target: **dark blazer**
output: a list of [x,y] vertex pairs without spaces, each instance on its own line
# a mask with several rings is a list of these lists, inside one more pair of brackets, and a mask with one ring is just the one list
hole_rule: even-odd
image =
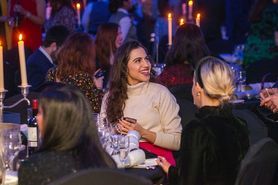
[[54,66],[44,54],[38,49],[33,54],[28,57],[27,62],[27,67],[28,83],[32,86],[30,90],[34,91],[38,90],[41,85],[43,85],[46,80],[46,75],[48,70]]
[[177,163],[178,168],[170,167],[169,172],[169,178],[170,184],[178,184],[183,185],[183,184],[206,185],[232,185],[234,184],[241,160],[244,156],[248,149],[249,145],[248,132],[245,122],[233,116],[231,109],[228,107],[212,107],[204,106],[196,114],[196,119],[191,121],[183,130],[181,144],[180,157]]

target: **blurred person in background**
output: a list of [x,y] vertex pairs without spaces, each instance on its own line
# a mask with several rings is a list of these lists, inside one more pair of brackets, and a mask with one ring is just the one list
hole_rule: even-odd
[[76,30],[77,22],[76,13],[74,8],[72,5],[72,1],[70,0],[49,0],[49,1],[51,8],[51,13],[50,18],[46,21],[44,26],[45,30],[46,31],[55,25],[62,25],[66,26],[69,30],[70,32],[74,32]]
[[114,55],[117,49],[122,45],[123,41],[122,34],[119,25],[118,25],[114,23],[106,23],[99,26],[98,29],[95,40],[96,50],[96,59],[98,67],[104,72],[104,82],[103,87],[104,89],[108,89],[111,78],[111,68],[113,64],[114,59]]
[[60,82],[66,84],[72,85],[78,88],[82,91],[89,101],[93,112],[99,112],[100,110],[103,93],[102,91],[103,85],[103,77],[99,78],[95,78],[96,71],[95,56],[95,46],[94,42],[92,38],[89,34],[85,33],[75,33],[70,35],[59,50],[57,57],[57,66],[49,70],[47,74],[47,81],[56,82]]
[[31,90],[34,91],[38,91],[43,84],[44,84],[48,70],[56,65],[56,55],[59,48],[65,40],[69,34],[68,30],[65,26],[59,25],[58,26],[54,26],[49,29],[46,33],[46,35],[42,45],[31,55],[28,57],[27,62],[27,72],[29,84],[31,85]]
[[35,50],[41,45],[42,41],[42,26],[45,20],[45,9],[46,7],[45,0],[28,0],[30,1],[22,0],[9,0],[9,20],[8,18],[9,23],[12,28],[12,47],[17,47],[18,38],[20,33],[23,35],[23,39],[27,48],[28,46],[33,51]]
[[108,22],[109,18],[110,18],[111,14],[109,10],[109,5],[107,1],[105,0],[95,0],[97,1],[90,0],[92,1],[88,1],[82,16],[82,25],[84,29],[84,31],[89,33],[95,36],[97,32],[97,30],[100,25],[105,23]]
[[109,22],[118,24],[119,25],[121,29],[122,35],[124,42],[130,41],[133,40],[137,40],[137,30],[132,18],[129,13],[130,9],[131,11],[133,7],[132,0],[110,0],[109,5],[110,12],[112,13],[111,17],[109,18]]
[[202,58],[209,55],[209,50],[206,44],[202,33],[200,29],[197,25],[188,23],[180,26],[177,30],[174,36],[173,44],[170,49],[167,53],[165,60],[166,66],[161,74],[157,78],[157,80],[167,87],[170,88],[179,85],[183,85],[188,84],[192,87],[193,74],[194,68],[198,65],[198,61]]

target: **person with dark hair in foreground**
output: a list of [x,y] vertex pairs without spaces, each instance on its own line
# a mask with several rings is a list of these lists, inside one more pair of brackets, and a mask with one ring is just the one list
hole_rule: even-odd
[[113,160],[104,150],[101,145],[98,137],[96,125],[93,121],[91,108],[87,100],[79,90],[71,86],[55,86],[55,88],[47,88],[41,95],[39,99],[39,111],[37,116],[37,120],[39,128],[39,133],[41,140],[40,150],[25,161],[21,163],[19,170],[19,184],[22,185],[47,184],[62,177],[76,172],[83,169],[94,168],[114,168],[115,164]]
[[248,149],[249,145],[248,132],[245,122],[237,118],[233,115],[228,103],[234,91],[233,80],[233,76],[232,72],[227,64],[216,58],[212,57],[205,57],[200,62],[194,73],[192,92],[194,103],[199,109],[196,115],[196,119],[192,120],[183,130],[181,144],[180,157],[176,167],[171,166],[164,157],[159,157],[157,162],[168,175],[170,184],[181,185],[203,185],[207,184],[222,185],[234,185],[240,163]]

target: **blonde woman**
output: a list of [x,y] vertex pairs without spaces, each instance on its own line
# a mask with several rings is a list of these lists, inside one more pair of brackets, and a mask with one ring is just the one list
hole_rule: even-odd
[[176,167],[172,167],[163,157],[159,157],[157,162],[168,175],[170,184],[176,184],[183,185],[188,184],[203,185],[207,184],[228,185],[234,184],[240,162],[247,150],[249,145],[247,130],[244,122],[233,116],[228,103],[234,91],[233,76],[231,71],[227,64],[216,58],[212,57],[205,57],[200,62],[194,73],[192,91],[194,103],[199,109],[196,115],[196,119],[191,121],[184,129],[182,135],[180,158]]

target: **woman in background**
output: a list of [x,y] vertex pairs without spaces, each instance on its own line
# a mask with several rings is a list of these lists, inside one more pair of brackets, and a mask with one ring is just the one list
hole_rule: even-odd
[[[175,165],[175,161],[172,154],[172,151],[179,150],[180,146],[181,126],[180,122],[181,120],[178,115],[179,107],[173,96],[166,87],[156,83],[150,82],[151,72],[151,66],[150,59],[144,47],[138,41],[132,41],[124,44],[116,51],[110,87],[108,92],[103,100],[101,113],[107,116],[109,122],[116,126],[118,132],[124,134],[128,133],[129,130],[135,130],[139,132],[141,136],[140,144],[140,148],[151,153],[154,158],[157,154],[163,155]],[[136,119],[135,123],[131,123],[123,119],[123,117],[127,117]]]
[[223,185],[234,185],[240,163],[248,149],[249,145],[248,133],[246,123],[233,116],[231,108],[228,103],[232,96],[234,91],[233,76],[232,72],[227,64],[217,58],[211,57],[205,57],[200,62],[194,73],[192,92],[194,103],[199,109],[196,115],[196,119],[192,120],[183,130],[180,154],[180,158],[176,167],[171,166],[163,157],[159,157],[158,163],[168,175],[170,184],[181,185],[195,184],[202,185],[208,184]]
[[46,31],[51,27],[55,25],[62,25],[66,27],[72,32],[76,30],[77,23],[76,14],[74,9],[72,5],[72,1],[70,0],[49,0],[51,8],[51,14],[49,20],[46,21],[44,26]]
[[10,18],[8,20],[11,27],[12,25],[12,47],[17,47],[18,38],[20,33],[23,35],[23,38],[26,46],[34,51],[35,50],[41,45],[42,41],[42,26],[45,20],[45,10],[46,6],[45,4],[45,0],[27,0],[29,1],[21,0],[10,0],[9,3],[9,14]]
[[80,89],[88,99],[92,108],[93,112],[99,112],[100,110],[102,98],[103,94],[101,89],[102,89],[103,78],[95,78],[95,46],[93,40],[89,34],[85,33],[75,33],[69,36],[60,49],[57,58],[58,63],[57,67],[53,68],[48,71],[47,78],[48,81],[59,82],[72,85]]
[[202,33],[200,29],[197,25],[188,23],[190,24],[185,24],[180,26],[177,30],[174,37],[173,44],[166,56],[165,60],[166,66],[161,74],[157,78],[158,82],[170,88],[179,85],[192,85],[193,71],[199,60],[204,57],[209,55],[209,50],[206,44]]
[[109,83],[111,74],[111,67],[113,64],[114,59],[114,55],[117,49],[118,48],[122,45],[123,41],[122,34],[120,29],[118,25],[114,23],[106,23],[99,26],[97,32],[95,41],[96,47],[96,59],[97,63],[101,69],[101,70],[105,72],[104,77],[104,82],[103,86],[105,90],[109,87]]
[[41,145],[39,151],[34,154],[20,165],[19,172],[19,185],[48,184],[62,177],[76,172],[83,169],[94,168],[113,168],[115,165],[112,159],[103,149],[99,141],[96,125],[93,120],[90,106],[82,93],[76,88],[68,86],[60,86],[62,87],[49,88],[41,94],[39,101],[39,110],[37,118],[41,140]]

